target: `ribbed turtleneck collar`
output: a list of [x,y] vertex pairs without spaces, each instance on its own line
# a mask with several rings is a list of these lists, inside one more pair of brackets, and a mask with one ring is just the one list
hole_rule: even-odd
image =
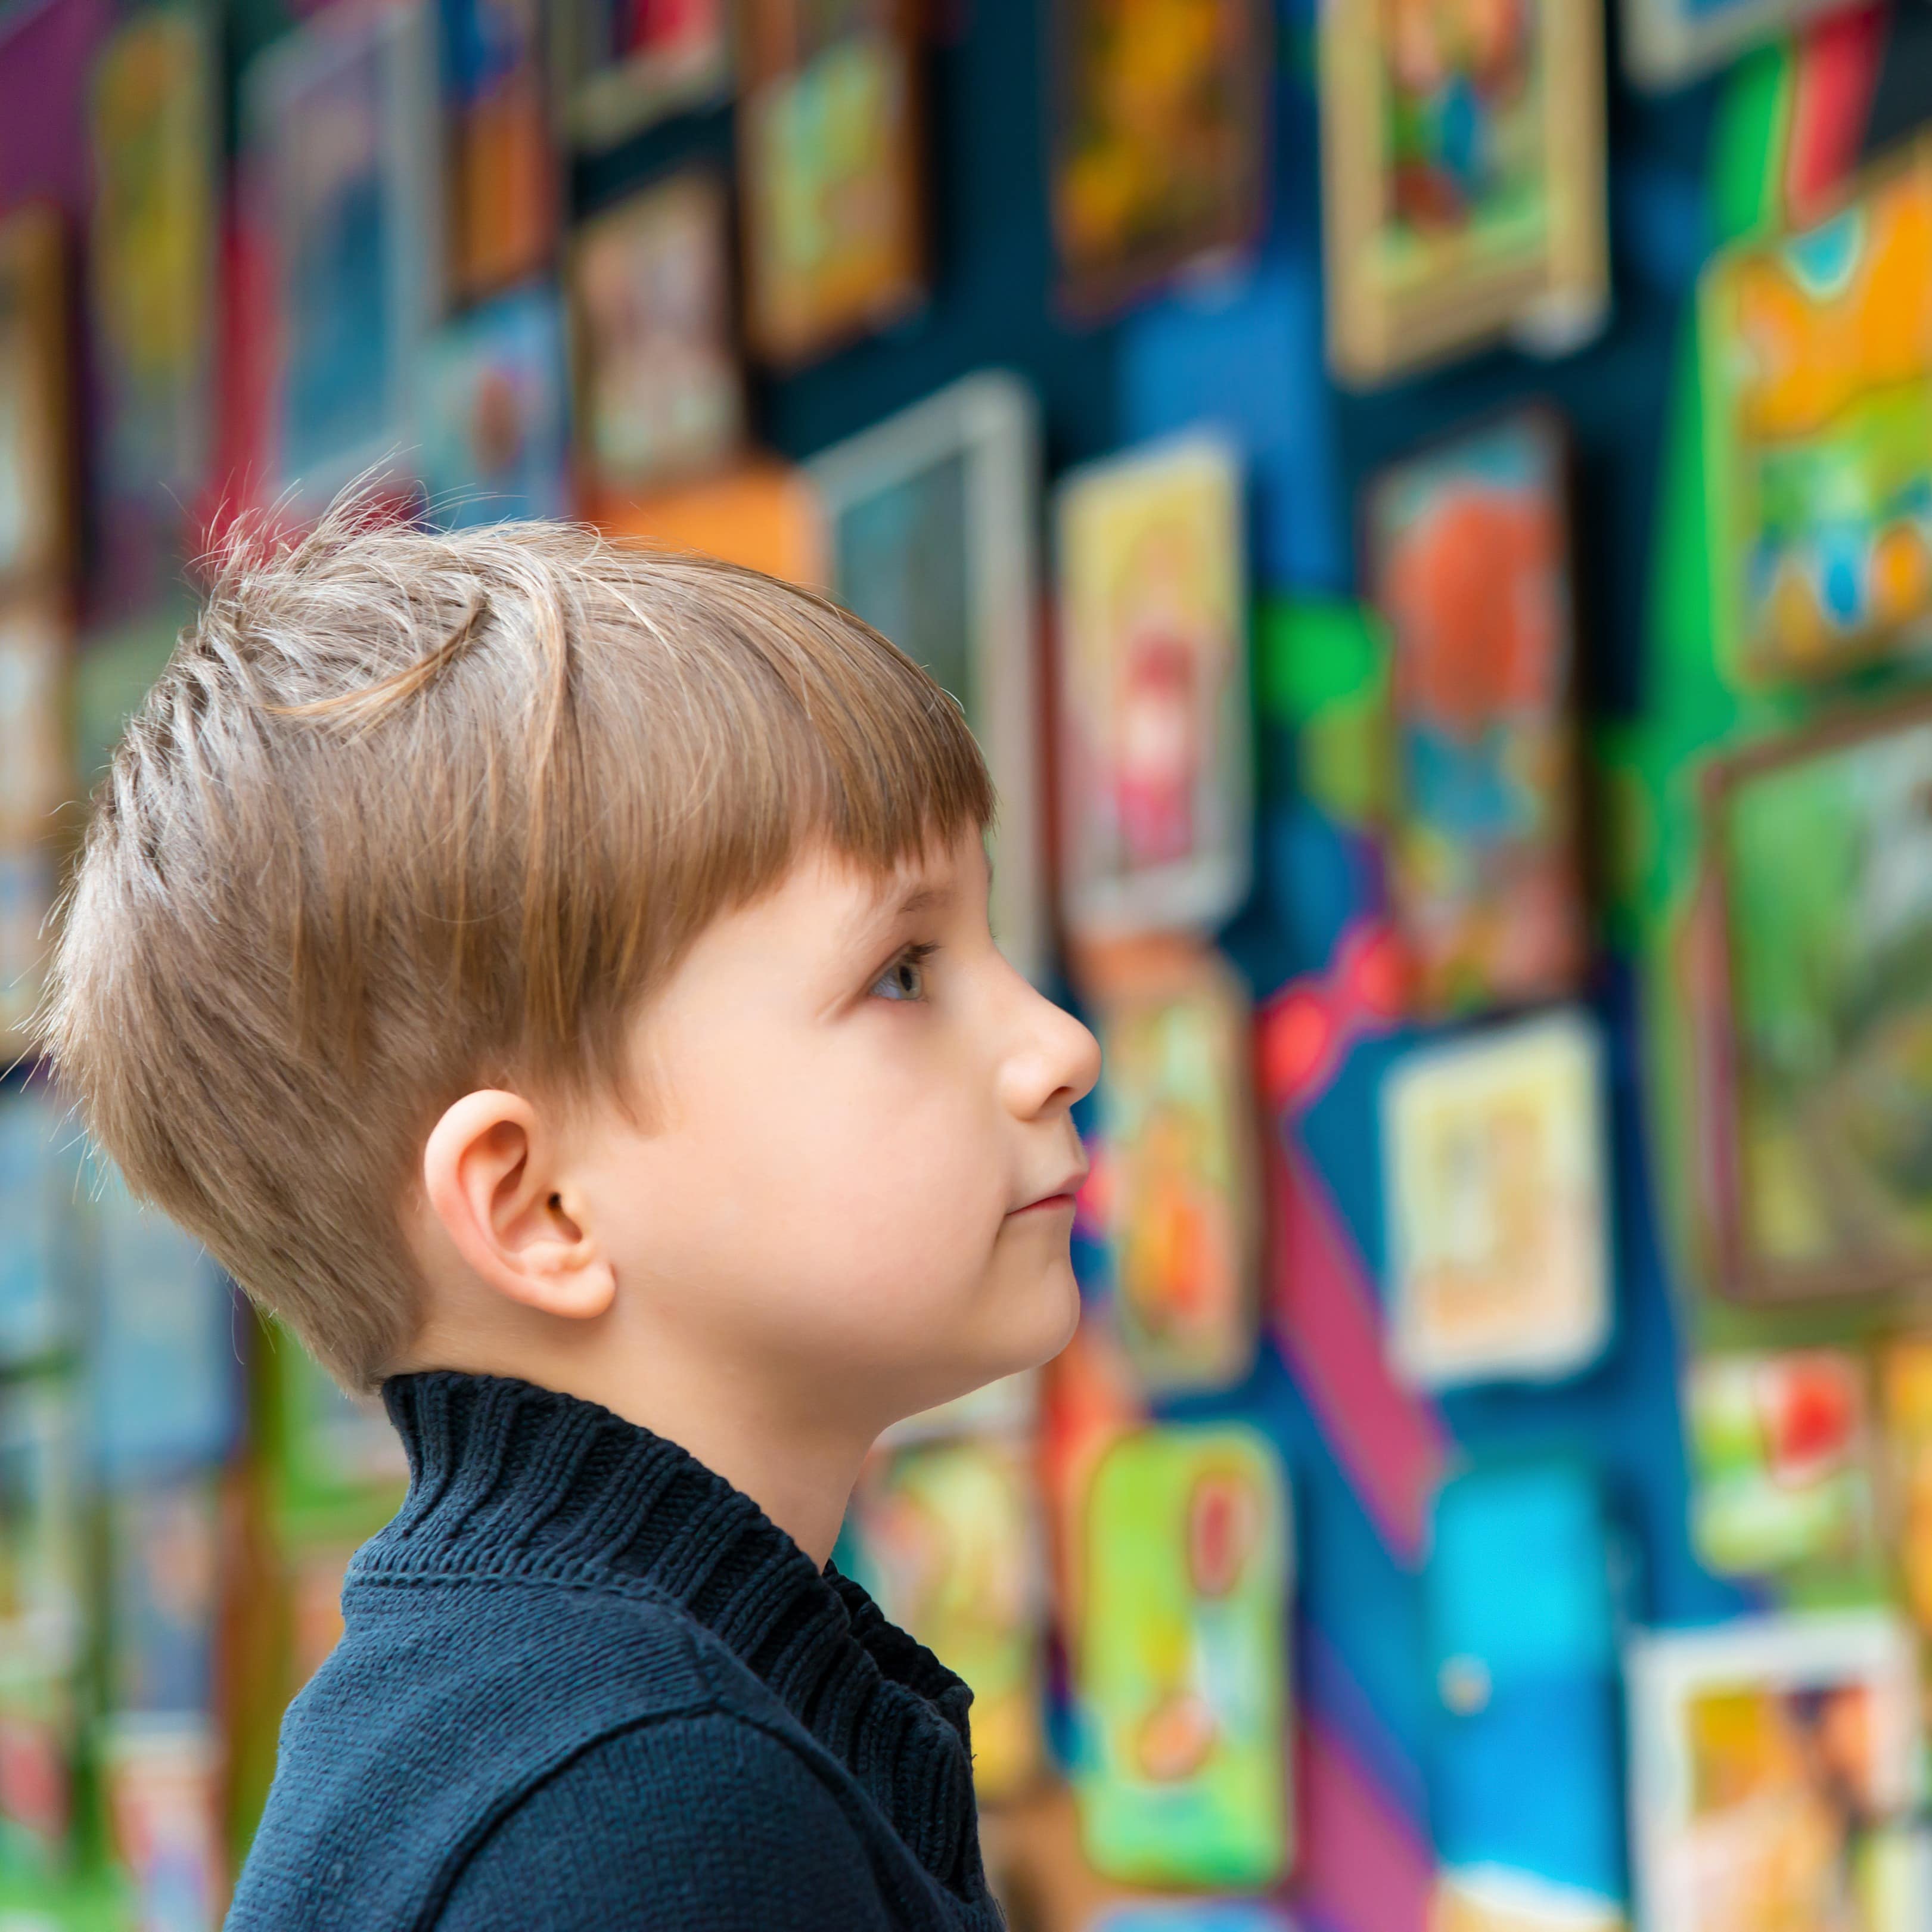
[[722,1640],[860,1780],[927,1870],[962,1898],[984,1895],[968,1743],[968,1687],[922,1646],[888,1622],[862,1588],[827,1564],[823,1570],[754,1501],[677,1444],[592,1402],[513,1379],[440,1370],[390,1378],[382,1393],[409,1456],[411,1486],[398,1516],[357,1558],[350,1576],[517,1574],[592,1583],[599,1574],[643,1580]]

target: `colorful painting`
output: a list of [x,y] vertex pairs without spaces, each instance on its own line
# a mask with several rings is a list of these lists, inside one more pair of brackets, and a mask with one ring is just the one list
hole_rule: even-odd
[[1693,1484],[1692,1538],[1706,1567],[1724,1575],[1762,1576],[1826,1565],[1841,1575],[1870,1560],[1875,1542],[1873,1452],[1864,1367],[1856,1358],[1841,1350],[1817,1348],[1770,1352],[1727,1352],[1701,1358],[1689,1370],[1685,1400],[1686,1430]]
[[166,1484],[142,1484],[110,1498],[111,1656],[110,1694],[113,1708],[122,1712],[205,1713],[214,1710],[216,1627],[220,1549],[219,1503],[214,1478],[199,1473]]
[[1908,1818],[1918,1801],[1919,1703],[1912,1641],[1904,1625],[1874,1611],[1770,1618],[1641,1638],[1629,1657],[1630,1788],[1643,1924],[1673,1932],[1901,1932],[1920,1923],[1922,1846]]
[[119,26],[98,56],[92,83],[89,123],[94,197],[88,226],[88,285],[100,416],[98,477],[104,569],[126,578],[104,601],[116,604],[151,595],[178,542],[206,476],[212,448],[218,178],[214,53],[208,20],[187,4],[145,8]]
[[1932,1337],[1922,1334],[1897,1337],[1883,1346],[1877,1358],[1885,1472],[1891,1508],[1886,1526],[1887,1546],[1894,1552],[1906,1605],[1922,1632],[1932,1636]]
[[1256,236],[1264,212],[1268,93],[1272,61],[1270,9],[1250,0],[1055,0],[1052,184],[1053,226],[1060,266],[1062,300],[1075,314],[1088,317],[1246,247]]
[[451,287],[466,300],[490,294],[542,272],[554,254],[561,216],[563,185],[551,138],[542,10],[537,0],[441,0],[446,82],[452,117],[449,242]]
[[573,240],[568,273],[578,353],[578,404],[584,496],[595,506],[720,466],[741,442],[744,429],[744,391],[732,336],[726,201],[720,179],[694,170],[656,184],[580,225]]
[[1319,54],[1330,360],[1339,377],[1355,384],[1372,384],[1514,332],[1525,344],[1552,351],[1572,347],[1599,327],[1608,310],[1601,26],[1598,0],[1336,0],[1321,10]]
[[598,150],[614,146],[674,113],[706,105],[725,96],[732,78],[732,10],[728,0],[568,0],[556,9],[556,57],[571,137],[580,146]]
[[515,518],[560,518],[569,514],[568,386],[565,334],[560,304],[554,289],[542,284],[499,298],[446,326],[431,341],[427,362],[418,461],[430,514],[437,524],[452,529]]
[[1579,864],[1574,686],[1575,650],[1564,439],[1555,418],[1527,410],[1384,471],[1367,500],[1366,529],[1370,595],[1390,628],[1396,770],[1388,856],[1393,909],[1411,946],[1417,1009],[1430,1018],[1562,995],[1576,989],[1589,947]]
[[1000,803],[992,844],[994,933],[1007,958],[1036,982],[1049,970],[1044,784],[1039,724],[1042,678],[1036,528],[1040,494],[1038,410],[1030,389],[1010,374],[988,371],[968,376],[816,458],[808,467],[824,508],[834,598],[915,658],[959,701],[986,757]]
[[926,297],[926,253],[914,38],[905,0],[750,0],[742,14],[742,100],[739,111],[747,338],[760,358],[782,368],[796,366],[907,317]]
[[1252,1017],[1239,981],[1204,948],[1174,974],[1106,992],[1096,1010],[1105,1072],[1097,1094],[1097,1161],[1103,1166],[1102,1216],[1106,1226],[1112,1313],[1129,1360],[1150,1394],[1232,1387],[1253,1366],[1258,1336],[1261,1237],[1256,1214],[1260,1163],[1252,1080]]
[[1703,1094],[1715,1285],[1741,1299],[1779,1300],[1877,1292],[1922,1279],[1932,1258],[1932,824],[1924,803],[1932,785],[1932,702],[1920,698],[1760,743],[1707,772],[1706,859],[1714,904],[1715,968],[1697,1024],[1714,1044]]
[[1801,233],[1735,245],[1706,268],[1700,293],[1713,623],[1720,658],[1738,680],[1763,682],[1826,674],[1932,635],[1932,139],[1923,140],[1873,176],[1843,210]]
[[1192,437],[1078,469],[1060,483],[1055,505],[1060,592],[1061,885],[1065,923],[1075,936],[1106,938],[1144,930],[1212,928],[1240,904],[1250,886],[1253,784],[1248,689],[1242,486],[1236,458],[1219,440]]
[[280,351],[272,429],[280,473],[298,510],[320,510],[343,483],[396,462],[406,442],[424,344],[440,305],[443,229],[434,35],[424,0],[404,0],[393,6],[322,10],[256,58],[244,77],[244,110],[256,221],[270,252]]
[[1100,1457],[1087,1495],[1083,1587],[1073,1660],[1084,1742],[1074,1780],[1085,1856],[1102,1875],[1130,1884],[1258,1890],[1280,1876],[1289,1861],[1289,1721],[1286,1668],[1290,1551],[1286,1485],[1271,1443],[1244,1424],[1160,1424],[1122,1436]]
[[792,582],[821,589],[827,580],[822,518],[816,492],[804,471],[768,456],[756,456],[724,472],[598,508],[597,521],[613,538],[664,549],[693,550],[720,557]]
[[970,1686],[974,1786],[982,1803],[1016,1795],[1040,1775],[1044,1764],[1041,1713],[1045,1580],[1040,1510],[1025,1446],[1012,1440],[964,1437],[884,1451],[868,1460],[852,1500],[858,1577],[889,1618],[926,1646]]
[[10,1382],[0,1394],[0,1687],[23,1681],[59,1678],[78,1660],[83,1631],[80,1526],[77,1416],[70,1385],[63,1378],[50,1376]]
[[224,1823],[223,1752],[220,1738],[209,1718],[190,1714],[154,1716],[132,1714],[113,1717],[104,1727],[100,1744],[101,1774],[113,1848],[129,1878],[143,1932],[188,1932],[218,1924],[229,1900],[228,1864]]
[[17,208],[0,220],[0,584],[44,585],[60,577],[71,566],[75,548],[68,351],[69,330],[64,243],[59,216],[50,206],[35,202]]
[[73,792],[66,753],[70,632],[58,604],[42,596],[0,603],[0,838],[17,842],[45,838],[53,829],[50,818]]
[[1389,1350],[1397,1372],[1412,1384],[1435,1388],[1502,1380],[1552,1381],[1578,1372],[1602,1354],[1612,1325],[1602,1051],[1595,1027],[1585,1016],[1564,1012],[1526,1021],[1418,1051],[1396,1062],[1382,1087],[1382,1120],[1390,1291]]
[[1772,38],[1814,16],[1845,4],[1845,0],[1622,0],[1623,64],[1640,86],[1656,88],[1674,87],[1723,64],[1753,45]]

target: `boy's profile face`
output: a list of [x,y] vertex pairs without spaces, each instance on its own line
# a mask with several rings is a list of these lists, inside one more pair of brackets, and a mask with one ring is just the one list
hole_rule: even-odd
[[557,1203],[613,1271],[616,1291],[597,1322],[602,1342],[653,1381],[677,1372],[747,1393],[866,1431],[1056,1354],[1073,1332],[1079,1304],[1068,1251],[1075,1192],[1087,1167],[1069,1110],[1097,1078],[1100,1049],[1088,1029],[1039,994],[1000,955],[988,925],[988,867],[976,832],[883,880],[815,848],[768,896],[715,920],[632,1027],[647,1105],[642,1126],[601,1107],[570,1128],[557,1155],[568,1196]]

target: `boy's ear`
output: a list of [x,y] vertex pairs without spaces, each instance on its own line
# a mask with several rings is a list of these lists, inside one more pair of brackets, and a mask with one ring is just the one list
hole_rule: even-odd
[[591,1318],[606,1312],[615,1296],[614,1270],[592,1236],[574,1218],[568,1183],[554,1169],[555,1144],[530,1102],[506,1090],[480,1090],[466,1095],[446,1110],[428,1137],[423,1154],[422,1177],[426,1201],[463,1259],[485,1283],[509,1299],[546,1313],[574,1319]]

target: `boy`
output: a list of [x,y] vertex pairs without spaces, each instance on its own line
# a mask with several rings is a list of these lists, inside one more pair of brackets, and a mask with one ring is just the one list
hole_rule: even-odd
[[819,598],[721,563],[620,551],[574,528],[513,525],[447,536],[374,526],[348,508],[286,550],[236,549],[115,757],[78,868],[38,1032],[98,1142],[350,1387],[380,1388],[410,1456],[408,1501],[350,1567],[340,1646],[287,1714],[274,1786],[230,1910],[231,1928],[860,1932],[1000,1925],[979,1855],[964,1686],[828,1561],[862,1456],[889,1422],[1057,1352],[1078,1318],[1067,1237],[1084,1163],[1069,1110],[1097,1077],[1095,1042],[1004,962],[986,925],[988,778],[956,705],[892,646]]

